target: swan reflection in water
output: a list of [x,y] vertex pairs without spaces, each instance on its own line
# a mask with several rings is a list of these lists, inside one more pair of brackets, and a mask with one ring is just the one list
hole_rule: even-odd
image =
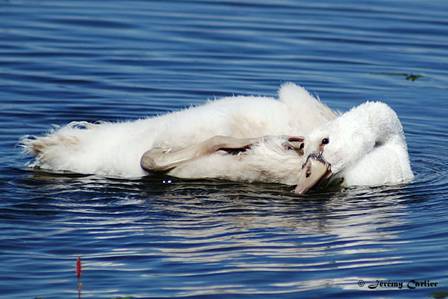
[[[136,180],[114,180],[92,176],[84,177],[56,176],[43,173],[41,177],[34,176],[30,179],[49,195],[54,212],[52,219],[60,219],[62,213],[65,224],[78,227],[86,234],[82,241],[93,247],[92,254],[86,253],[84,257],[90,269],[122,271],[139,276],[142,283],[154,279],[152,272],[157,271],[157,277],[171,279],[180,275],[193,275],[190,271],[197,271],[194,275],[218,277],[229,275],[241,275],[249,277],[282,273],[282,279],[272,280],[266,279],[266,287],[295,291],[326,285],[348,288],[358,288],[353,284],[359,279],[371,280],[385,278],[369,272],[372,267],[380,267],[385,264],[402,264],[410,262],[394,247],[404,242],[400,227],[406,224],[408,217],[408,186],[400,187],[354,188],[321,192],[312,192],[304,197],[294,196],[289,187],[275,184],[248,184],[217,181],[186,181],[164,176],[154,176]],[[189,293],[188,280],[179,283],[176,291]],[[250,285],[236,277],[234,282],[240,281],[240,289],[249,291]],[[313,278],[312,273],[319,273],[323,271],[330,274],[325,277]],[[208,280],[209,287],[220,286],[226,288],[218,278],[216,284]],[[42,209],[52,210],[43,204]],[[139,258],[136,264],[132,257]],[[83,225],[77,225],[81,218]]]
[[[403,216],[407,214],[405,204],[400,203],[400,199],[403,195],[396,194],[397,186],[388,193],[387,188],[363,188],[347,189],[341,192],[314,193],[305,198],[299,198],[291,194],[286,187],[279,191],[276,185],[238,185],[237,190],[233,186],[224,184],[224,190],[219,190],[220,183],[203,186],[203,192],[197,190],[198,186],[192,186],[184,184],[170,186],[165,193],[155,199],[148,199],[151,203],[151,208],[173,216],[167,218],[159,225],[165,228],[164,233],[180,238],[187,244],[202,240],[208,244],[199,250],[194,247],[190,250],[171,248],[167,250],[181,259],[192,261],[196,257],[200,259],[209,246],[213,248],[223,243],[231,247],[248,248],[272,248],[272,254],[284,254],[294,256],[319,256],[333,250],[346,253],[369,252],[369,248],[363,246],[386,241],[395,237],[394,230],[387,230],[403,223]],[[327,236],[316,242],[309,242],[309,235]],[[272,229],[272,239],[258,232],[269,233]],[[345,243],[332,245],[329,240]],[[213,254],[214,259],[220,256]],[[223,251],[223,259],[227,253]],[[213,191],[209,192],[210,187]]]
[[[243,185],[209,184],[200,191],[201,187],[175,183],[167,188],[166,192],[153,199],[149,190],[148,199],[152,209],[169,216],[165,217],[157,225],[159,234],[166,236],[169,241],[156,249],[166,261],[172,263],[210,265],[205,274],[241,273],[246,271],[279,272],[290,273],[286,285],[270,285],[274,287],[288,287],[293,290],[301,290],[318,286],[329,285],[346,288],[358,288],[355,283],[360,279],[371,280],[384,278],[383,275],[369,273],[369,268],[385,265],[409,263],[395,248],[393,244],[407,242],[400,239],[400,227],[406,223],[407,205],[403,200],[404,194],[399,187],[363,188],[347,189],[343,191],[322,193],[312,193],[304,198],[295,197],[287,188],[279,191],[277,186],[269,185]],[[304,274],[321,271],[337,271],[348,272],[343,276],[336,274],[334,278],[316,280]],[[223,269],[212,265],[227,265]]]

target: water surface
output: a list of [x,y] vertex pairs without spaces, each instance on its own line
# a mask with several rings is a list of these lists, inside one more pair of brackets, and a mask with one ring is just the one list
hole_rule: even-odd
[[[74,268],[76,257],[81,256],[84,265],[82,298],[116,298],[123,295],[138,298],[175,297],[198,298],[347,298],[378,297],[385,298],[434,297],[434,292],[448,289],[448,254],[447,170],[448,106],[446,99],[448,80],[448,2],[442,1],[323,1],[315,3],[294,1],[51,1],[0,1],[0,200],[0,296],[7,298],[77,298],[77,289]],[[234,94],[275,96],[280,84],[289,81],[303,85],[333,108],[343,111],[366,100],[384,100],[396,110],[404,125],[416,180],[409,185],[377,188],[362,188],[314,193],[302,198],[292,195],[287,186],[206,181],[189,182],[163,177],[150,177],[139,180],[121,180],[90,176],[53,174],[28,170],[24,165],[27,160],[17,147],[18,139],[25,134],[44,134],[53,124],[62,125],[74,120],[127,120],[158,114]],[[438,281],[438,288],[399,289],[392,287],[367,288],[371,280],[408,281],[412,279]]]

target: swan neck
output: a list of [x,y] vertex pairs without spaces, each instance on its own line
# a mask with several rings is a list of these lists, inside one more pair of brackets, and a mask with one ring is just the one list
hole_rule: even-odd
[[[333,164],[335,172],[339,171],[358,161],[374,149],[384,145],[392,143],[405,145],[403,130],[400,122],[396,114],[388,105],[378,102],[368,102],[349,111],[346,115],[342,117],[339,130],[346,132],[343,136],[344,141],[335,151],[332,158],[336,161]],[[351,145],[348,147],[344,145],[349,144]]]

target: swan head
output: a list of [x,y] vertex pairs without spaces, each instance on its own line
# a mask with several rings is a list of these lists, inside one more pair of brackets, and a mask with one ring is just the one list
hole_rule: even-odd
[[301,171],[295,192],[299,194],[304,194],[311,188],[323,180],[336,177],[343,178],[345,170],[349,169],[355,165],[364,158],[376,148],[390,142],[395,142],[400,144],[404,144],[405,151],[407,156],[402,126],[395,112],[386,104],[379,102],[368,102],[358,106],[343,114],[334,120],[322,125],[311,132],[305,139],[305,147],[304,152],[306,159]]

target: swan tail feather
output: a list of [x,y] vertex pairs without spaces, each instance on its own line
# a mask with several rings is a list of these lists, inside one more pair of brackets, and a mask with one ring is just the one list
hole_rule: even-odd
[[38,137],[34,136],[25,136],[20,142],[20,144],[23,148],[25,153],[32,156],[39,157],[45,155],[45,153],[49,151],[49,149],[61,146],[66,147],[70,147],[75,146],[79,143],[79,139],[75,136],[68,136],[60,135],[55,133],[47,136]]
[[82,139],[86,132],[91,130],[96,124],[85,122],[72,122],[60,128],[56,126],[45,135],[41,136],[35,136],[29,135],[22,137],[19,143],[23,150],[24,154],[34,157],[36,159],[29,164],[32,166],[37,166],[49,168],[57,168],[57,165],[62,165],[66,163],[70,160],[70,156],[78,150]]

